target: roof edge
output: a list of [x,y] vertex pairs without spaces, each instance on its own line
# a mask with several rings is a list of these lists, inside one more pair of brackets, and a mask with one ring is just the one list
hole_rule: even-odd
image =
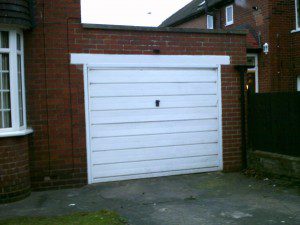
[[181,33],[191,33],[212,34],[230,34],[243,35],[247,35],[249,31],[245,30],[225,30],[213,29],[211,30],[207,29],[187,28],[183,28],[163,27],[155,27],[135,26],[114,25],[113,25],[91,24],[87,23],[82,23],[83,28],[90,29],[114,30],[133,31],[155,32],[160,32]]
[[[176,14],[181,10],[184,8],[185,7],[183,7],[168,18],[160,24],[160,27],[168,27],[177,26],[182,24],[195,18],[197,18],[203,15],[205,15],[206,11],[205,7],[203,7],[195,12],[191,13],[188,15],[176,21],[170,23],[166,25],[163,24],[170,18]],[[218,8],[231,3],[235,1],[233,0],[223,0],[223,1],[212,4],[207,6],[207,10],[209,11],[215,8]]]

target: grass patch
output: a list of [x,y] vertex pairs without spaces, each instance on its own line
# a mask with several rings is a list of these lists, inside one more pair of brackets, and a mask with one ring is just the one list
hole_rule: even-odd
[[105,210],[100,211],[92,213],[77,213],[64,216],[54,217],[22,217],[13,219],[5,220],[0,221],[0,225],[123,225],[128,224],[125,219],[121,218],[117,213]]

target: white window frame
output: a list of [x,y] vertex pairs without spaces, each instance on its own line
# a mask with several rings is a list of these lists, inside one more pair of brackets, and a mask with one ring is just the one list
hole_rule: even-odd
[[300,31],[300,27],[299,23],[300,21],[299,20],[300,14],[299,16],[300,13],[297,9],[297,5],[298,5],[300,0],[295,0],[295,14],[296,20],[296,24],[295,28],[296,26],[296,31]]
[[[19,136],[28,134],[32,132],[32,129],[27,129],[26,110],[25,82],[24,68],[24,38],[22,30],[11,28],[0,28],[0,31],[4,31],[9,32],[9,48],[0,48],[0,53],[9,53],[9,73],[10,83],[11,117],[11,128],[0,128],[0,137]],[[20,126],[20,113],[19,109],[18,80],[18,62],[17,57],[19,54],[21,57],[21,72],[22,86],[23,116],[23,126]],[[17,34],[19,34],[21,39],[21,50],[17,50]]]
[[[207,29],[214,29],[214,17],[211,15],[207,15]],[[212,22],[212,27],[209,27],[210,22]]]
[[[226,18],[226,26],[232,25],[234,22],[234,10],[233,5],[230,5],[225,8]],[[228,11],[231,7],[232,11],[232,20],[229,21],[228,18],[229,20],[228,15]]]
[[297,91],[299,91],[300,93],[300,74],[297,78]]
[[259,75],[258,60],[258,54],[247,54],[247,57],[254,57],[255,59],[255,67],[253,68],[248,69],[249,72],[254,72],[255,74],[255,92],[258,93],[259,93]]

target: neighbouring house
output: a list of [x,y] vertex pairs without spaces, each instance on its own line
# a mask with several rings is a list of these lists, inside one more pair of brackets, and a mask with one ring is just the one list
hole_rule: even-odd
[[0,0],[0,176],[0,202],[9,202],[29,196],[31,190],[44,190],[58,188],[78,187],[83,185],[100,182],[212,171],[236,171],[242,168],[241,129],[240,75],[235,66],[246,65],[246,31],[236,30],[214,30],[109,26],[81,23],[80,0],[67,1],[63,0]]
[[200,29],[231,29],[248,29],[247,42],[247,59],[249,64],[255,67],[249,70],[248,77],[248,87],[251,92],[268,92],[293,91],[300,90],[300,0],[194,0],[167,19],[161,25],[161,27],[202,28]]

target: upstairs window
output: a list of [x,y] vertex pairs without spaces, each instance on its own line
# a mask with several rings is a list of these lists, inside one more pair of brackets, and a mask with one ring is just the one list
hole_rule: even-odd
[[214,17],[210,15],[207,15],[207,29],[214,29]]
[[226,26],[231,25],[234,23],[233,14],[233,5],[229,5],[231,6],[227,6],[225,10],[226,10]]
[[24,78],[23,45],[23,35],[21,31],[12,30],[0,29],[0,134],[6,132],[10,132],[21,131],[26,129],[25,106]]
[[295,6],[296,14],[295,12],[296,18],[296,30],[300,30],[300,0],[295,0]]

